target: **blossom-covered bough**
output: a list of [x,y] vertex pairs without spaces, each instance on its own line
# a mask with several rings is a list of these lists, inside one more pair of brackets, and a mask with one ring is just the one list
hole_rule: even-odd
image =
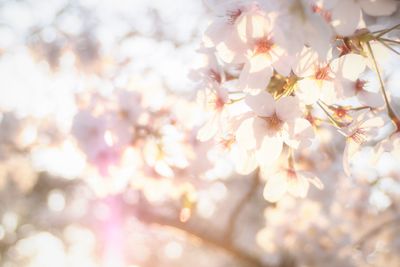
[[[322,184],[314,174],[296,174],[306,170],[294,166],[300,163],[298,159],[307,150],[321,146],[320,132],[322,128],[331,127],[347,141],[343,154],[343,167],[346,174],[351,175],[350,162],[363,143],[383,141],[386,137],[378,136],[378,130],[386,124],[393,124],[386,136],[396,135],[400,130],[399,112],[395,111],[385,86],[382,67],[385,57],[400,55],[397,49],[399,24],[394,25],[388,17],[397,11],[397,2],[388,0],[340,1],[285,0],[281,1],[224,1],[212,7],[226,10],[205,31],[202,50],[208,58],[214,58],[213,65],[205,65],[203,80],[213,79],[213,69],[218,69],[219,77],[230,76],[229,81],[219,80],[211,86],[202,82],[198,89],[224,96],[222,114],[222,105],[214,107],[214,114],[218,114],[218,124],[207,123],[199,133],[199,140],[206,140],[217,134],[217,138],[229,134],[243,156],[235,158],[238,173],[247,174],[259,167],[266,181],[264,196],[268,201],[278,201],[285,191],[295,196],[306,197],[310,180],[321,190]],[[379,82],[379,92],[370,87],[366,74],[374,72]],[[386,16],[387,20],[377,21],[376,17]],[[241,168],[245,161],[247,168]]]

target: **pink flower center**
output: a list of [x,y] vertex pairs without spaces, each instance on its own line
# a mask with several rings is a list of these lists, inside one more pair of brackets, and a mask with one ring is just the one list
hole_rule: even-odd
[[216,97],[215,102],[214,100],[215,109],[220,111],[221,110],[222,110],[225,104],[225,103],[224,99],[217,94]]
[[354,131],[350,137],[353,141],[359,144],[363,144],[367,139],[366,134],[364,129],[360,128],[359,128],[355,131]]
[[219,142],[223,149],[228,150],[230,150],[232,146],[235,142],[236,140],[234,135],[230,136],[226,138],[222,138]]
[[340,57],[341,56],[348,54],[352,51],[350,47],[345,43],[342,43],[344,44],[338,46],[338,49],[340,53]]
[[227,20],[229,24],[233,25],[241,14],[242,14],[242,10],[240,9],[237,9],[233,10],[228,10],[226,14],[228,18],[228,20]]
[[347,115],[347,110],[343,108],[337,108],[335,111],[335,115],[340,118],[342,118]]
[[272,116],[264,118],[268,125],[268,128],[275,131],[279,131],[282,128],[283,122],[277,115],[275,112]]
[[357,79],[354,85],[354,90],[355,88],[356,94],[357,94],[362,91],[363,91],[366,83],[366,81],[358,79]]
[[270,52],[270,51],[274,45],[272,38],[266,37],[261,39],[260,39],[255,42],[255,49],[254,47],[255,54],[259,54],[266,53]]
[[291,168],[286,170],[288,179],[297,179],[297,175],[295,170]]
[[315,73],[315,79],[318,80],[328,80],[333,79],[330,76],[330,69],[329,65],[325,65],[327,66],[319,67],[318,67]]

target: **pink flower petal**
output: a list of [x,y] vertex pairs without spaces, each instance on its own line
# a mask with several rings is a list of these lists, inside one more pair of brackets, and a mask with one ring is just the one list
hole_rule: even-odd
[[332,24],[339,35],[348,36],[353,34],[357,28],[359,23],[361,19],[361,11],[359,5],[354,1],[350,0],[343,0],[338,3],[332,11]]
[[245,99],[245,103],[259,116],[266,117],[272,116],[274,114],[275,110],[275,101],[273,97],[270,93],[264,91],[256,95],[247,95]]
[[260,147],[257,151],[256,154],[257,160],[260,166],[267,165],[267,166],[272,164],[276,162],[282,152],[283,144],[282,138],[278,136],[271,136],[265,135],[263,139]]
[[279,99],[276,103],[276,113],[279,118],[283,121],[289,121],[295,119],[295,118],[300,116],[301,112],[300,110],[298,98],[291,96],[286,96],[288,97],[283,97]]
[[264,188],[263,195],[265,199],[266,200],[272,202],[276,202],[280,200],[284,195],[287,191],[288,184],[287,183],[286,172],[280,172],[276,174],[269,177],[266,184]]
[[270,59],[264,54],[260,54],[253,57],[246,63],[240,75],[239,80],[239,88],[246,91],[258,90],[264,90],[267,86],[273,73],[273,69],[271,65]]

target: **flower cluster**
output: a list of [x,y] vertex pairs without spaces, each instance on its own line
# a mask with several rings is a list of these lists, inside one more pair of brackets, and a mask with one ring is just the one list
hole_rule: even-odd
[[79,148],[83,153],[88,163],[88,181],[99,194],[105,194],[124,191],[128,186],[142,190],[150,198],[160,198],[164,193],[168,195],[179,188],[179,184],[184,183],[183,176],[186,180],[201,177],[214,166],[209,161],[205,144],[197,141],[193,130],[194,118],[201,111],[196,104],[176,97],[163,95],[161,90],[157,88],[158,98],[154,98],[156,91],[149,89],[144,93],[137,90],[125,90],[119,89],[108,95],[93,93],[79,94],[77,97],[79,109],[72,122],[71,132]]
[[[204,141],[213,138],[227,141],[235,159],[236,170],[242,174],[247,174],[259,167],[266,180],[264,196],[267,200],[275,202],[287,192],[295,196],[306,197],[310,182],[319,188],[324,187],[319,179],[301,166],[300,157],[303,152],[311,149],[318,152],[317,147],[325,141],[320,135],[322,128],[331,127],[334,132],[343,135],[346,143],[343,155],[343,166],[346,174],[351,175],[350,163],[360,146],[376,138],[379,130],[387,122],[395,124],[395,133],[399,131],[399,120],[386,93],[380,64],[390,52],[399,53],[394,47],[399,41],[386,37],[398,29],[399,25],[387,27],[385,20],[377,22],[369,18],[376,16],[390,16],[397,11],[398,5],[396,1],[390,0],[375,1],[371,0],[354,1],[350,0],[299,0],[261,1],[226,1],[211,6],[218,15],[205,31],[200,52],[205,56],[204,65],[192,75],[198,83],[200,97],[212,114],[198,134],[198,138]],[[380,84],[380,92],[370,84],[372,77],[378,77]],[[377,150],[386,151],[394,146],[378,144]],[[381,61],[377,63],[377,54]]]

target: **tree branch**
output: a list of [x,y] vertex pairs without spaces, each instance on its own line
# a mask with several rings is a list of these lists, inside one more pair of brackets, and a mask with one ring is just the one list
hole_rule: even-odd
[[400,222],[400,216],[396,216],[392,218],[385,221],[369,230],[369,231],[362,235],[354,245],[354,247],[358,248],[358,249],[362,247],[367,240],[378,234],[386,228],[384,227],[387,227],[393,224],[398,224],[396,223]]
[[175,216],[171,215],[163,214],[160,212],[156,212],[154,207],[148,204],[146,200],[142,199],[137,206],[137,218],[144,223],[170,227],[185,233],[207,245],[209,245],[222,251],[229,254],[243,263],[243,266],[250,267],[274,267],[264,263],[256,256],[235,246],[232,243],[225,240],[225,235],[218,234],[212,229],[208,228],[205,230],[200,229],[190,221],[186,222],[181,222],[178,215]]
[[259,175],[258,171],[257,171],[252,178],[252,182],[248,190],[244,195],[238,202],[234,208],[229,218],[228,224],[226,228],[226,233],[225,231],[224,239],[228,242],[232,242],[232,239],[236,229],[238,218],[242,212],[243,209],[249,201],[250,201],[257,190],[260,182]]

